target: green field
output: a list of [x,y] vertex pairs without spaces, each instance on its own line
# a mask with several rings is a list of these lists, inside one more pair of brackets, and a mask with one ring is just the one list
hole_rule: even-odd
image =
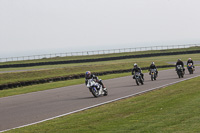
[[[95,108],[52,120],[35,125],[19,129],[8,131],[17,133],[26,132],[70,132],[144,132],[196,132],[200,131],[200,126],[199,122],[200,118],[200,110],[199,106],[200,100],[200,90],[199,83],[200,77],[174,85],[134,97],[108,104]],[[180,57],[184,62],[190,57],[195,61],[199,61],[200,54],[187,54],[183,55],[163,56],[156,57],[140,58],[97,62],[55,65],[35,66],[36,67],[10,68],[0,69],[0,71],[30,70],[26,72],[22,72],[0,73],[0,84],[11,83],[22,81],[27,81],[53,77],[64,76],[84,73],[89,70],[93,72],[99,72],[117,70],[131,69],[136,62],[141,67],[148,67],[153,60],[157,65],[166,65],[170,62],[176,62]],[[84,78],[80,79],[77,79],[65,81],[53,82],[4,90],[0,90],[0,97],[4,97],[51,89],[84,83]],[[157,51],[145,51],[147,52],[126,53],[92,56],[71,57],[48,59],[44,59],[45,61],[62,60],[68,60],[92,58],[122,56],[125,54],[144,54],[152,52],[159,52]],[[123,73],[119,74],[113,74],[98,77],[104,80],[131,75],[131,73]],[[34,60],[34,62],[40,62],[44,60]],[[31,61],[23,61],[22,63],[33,62]],[[181,51],[186,49],[179,49],[176,51]],[[7,62],[10,63],[20,63],[18,62]],[[158,51],[162,53],[167,51]],[[189,48],[192,49],[198,50],[195,48]],[[158,70],[164,70],[163,68]]]
[[[170,56],[152,57],[144,58],[128,59],[122,60],[106,61],[100,62],[82,63],[70,64],[54,66],[45,66],[46,70],[43,65],[43,67],[32,67],[28,69],[40,69],[38,70],[31,71],[25,72],[2,73],[0,75],[0,84],[13,83],[13,82],[26,81],[42,79],[47,78],[63,76],[71,75],[76,74],[82,74],[89,70],[93,72],[99,72],[115,70],[131,69],[132,68],[134,63],[136,62],[141,67],[148,67],[153,60],[157,65],[168,65],[167,61],[168,62],[176,62],[177,59],[180,58],[184,61],[185,59],[185,61],[190,57],[194,60],[199,60],[199,58],[200,54],[188,54],[186,55],[176,55]],[[12,70],[19,70],[19,68],[17,69],[11,69]],[[10,69],[6,69],[8,72]],[[58,68],[53,68],[55,67],[60,67]],[[22,68],[20,69],[24,69],[26,68]],[[5,69],[1,69],[4,70],[6,70]]]
[[146,51],[132,52],[113,53],[109,54],[90,55],[84,56],[70,56],[62,57],[48,58],[33,60],[17,61],[4,62],[0,62],[0,65],[17,64],[33,63],[46,62],[61,61],[74,60],[91,59],[105,58],[112,57],[126,56],[133,55],[149,54],[156,53],[163,53],[174,52],[187,51],[196,50],[200,50],[200,47],[198,46],[194,47],[186,48],[175,49],[161,50],[150,50]]
[[111,132],[116,133],[127,132],[140,133],[138,132],[158,133],[156,132],[169,133],[173,132],[180,133],[188,133],[199,132],[200,130],[200,89],[199,83],[200,77],[197,78],[178,83],[174,85],[153,91],[137,96],[129,98],[108,104],[84,111],[66,116],[55,119],[38,124],[22,128],[9,131],[7,132],[14,133],[37,133],[35,132],[43,133],[47,132],[49,133],[53,133],[57,132],[62,133],[70,133],[83,132],[87,133],[100,132]]
[[[60,66],[61,65],[55,66],[48,66],[32,67],[28,69],[40,69],[38,70],[31,71],[25,72],[0,73],[0,84],[13,83],[23,81],[28,81],[41,79],[55,77],[71,75],[84,73],[89,70],[93,72],[99,72],[115,70],[130,69],[132,68],[134,63],[136,62],[141,67],[145,67],[149,66],[152,61],[155,61],[156,65],[165,65],[169,64],[166,62],[174,62],[179,58],[180,58],[184,61],[185,61],[190,57],[194,60],[199,60],[200,54],[188,54],[184,55],[180,55],[166,56],[155,57],[141,58],[121,60],[108,61],[98,62],[84,63],[72,64],[68,64]],[[0,90],[0,97],[4,97],[8,96],[21,94],[38,91],[50,89],[67,86],[71,85],[80,84],[84,82],[84,79],[77,79],[73,80],[63,81],[42,84],[23,87],[14,88],[5,90]],[[112,78],[129,75],[132,73],[124,73],[122,74],[116,74],[103,76],[99,77],[104,80],[108,77]],[[25,69],[23,68],[18,68],[14,70],[19,69]]]
[[[1,90],[0,93],[1,91],[0,95],[0,99],[2,97],[12,96],[15,95],[24,94],[32,92],[41,91],[46,90],[53,89],[61,87],[71,86],[72,85],[82,84],[86,81],[82,78],[80,79],[75,79],[66,81],[52,82],[43,84],[39,84],[28,86],[21,87],[9,89]],[[111,74],[102,76],[98,76],[99,78],[104,80],[109,79],[111,79],[125,76],[129,76],[132,74],[130,73],[122,73],[118,74]],[[171,68],[163,68],[161,69],[158,70],[164,70],[169,69]],[[146,70],[142,72],[144,73],[148,72],[146,71]]]

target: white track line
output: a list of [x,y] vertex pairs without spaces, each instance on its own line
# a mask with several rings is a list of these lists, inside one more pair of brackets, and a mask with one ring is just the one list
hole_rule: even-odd
[[36,122],[32,123],[17,127],[1,131],[0,132],[0,133],[3,132],[8,131],[13,129],[22,128],[28,126],[37,124],[43,122],[57,118],[64,116],[66,116],[70,114],[76,113],[82,111],[96,107],[109,103],[117,101],[123,99],[138,95],[144,93],[157,89],[169,86],[180,82],[194,78],[199,77],[200,75],[199,75],[192,77],[188,78],[178,81],[167,84],[154,88],[153,88],[143,91],[129,95],[122,97],[112,100],[101,103],[94,105],[84,108],[80,109],[81,110],[76,110],[71,112],[60,115],[46,119]]

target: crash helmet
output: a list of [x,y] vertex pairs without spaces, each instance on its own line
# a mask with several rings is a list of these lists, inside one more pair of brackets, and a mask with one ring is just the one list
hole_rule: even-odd
[[190,58],[187,60],[191,61],[193,59]]
[[134,67],[137,67],[137,63],[134,63]]
[[88,70],[85,74],[86,79],[87,78],[90,78],[91,76],[91,72],[89,71]]
[[155,65],[154,61],[153,63],[152,61],[152,65]]
[[180,60],[182,59],[178,59],[178,62],[182,61]]

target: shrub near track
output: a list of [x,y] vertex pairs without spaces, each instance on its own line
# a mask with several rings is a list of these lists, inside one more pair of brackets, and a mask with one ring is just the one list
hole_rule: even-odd
[[178,83],[174,85],[168,87],[153,91],[130,98],[125,99],[120,101],[104,105],[91,109],[59,118],[34,125],[22,128],[9,131],[8,132],[12,133],[30,132],[28,133],[41,132],[46,132],[50,133],[59,132],[85,132],[89,133],[96,132],[161,132],[165,133],[178,132],[200,132],[200,126],[199,122],[200,118],[200,87],[199,83],[200,77],[197,78]]

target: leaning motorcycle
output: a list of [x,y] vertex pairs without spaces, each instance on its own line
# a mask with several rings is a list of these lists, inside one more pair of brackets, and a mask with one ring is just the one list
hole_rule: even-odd
[[102,96],[107,96],[108,94],[106,87],[104,90],[102,86],[103,85],[101,85],[98,83],[93,80],[95,79],[89,79],[87,85],[87,89],[88,87],[91,93],[92,93],[94,97],[98,97],[104,95]]
[[157,74],[156,69],[151,69],[150,72],[152,82],[154,80],[156,80],[157,76]]
[[183,78],[184,77],[184,73],[182,65],[177,65],[177,74],[179,78]]
[[139,85],[139,82],[142,86],[143,84],[143,80],[141,76],[141,73],[139,72],[135,72],[135,76],[134,74],[135,80],[137,85]]
[[193,63],[188,63],[187,68],[190,74],[193,74],[194,68],[192,64]]

